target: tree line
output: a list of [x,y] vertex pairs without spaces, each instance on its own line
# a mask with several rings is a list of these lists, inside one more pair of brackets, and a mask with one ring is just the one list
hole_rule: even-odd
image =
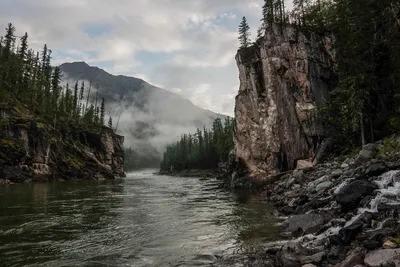
[[[299,30],[310,30],[322,35],[334,36],[332,45],[338,69],[337,73],[339,80],[338,87],[332,91],[326,105],[319,107],[319,117],[326,127],[331,130],[337,148],[352,147],[374,141],[400,130],[400,2],[396,0],[293,0],[293,8],[290,12],[284,9],[284,1],[276,0],[265,0],[262,12],[262,24],[259,31],[258,38],[262,37],[266,28],[273,24],[294,26]],[[255,44],[250,41],[250,28],[244,16],[239,26],[240,49]]]
[[[105,102],[104,98],[99,99],[99,92],[97,91],[94,100],[90,101],[92,87],[91,83],[88,88],[84,82],[76,82],[72,88],[68,84],[64,87],[61,86],[62,75],[60,68],[51,66],[51,58],[52,52],[45,43],[43,48],[39,53],[29,48],[27,33],[20,37],[15,36],[16,28],[9,22],[4,36],[0,37],[0,105],[19,107],[20,111],[39,118],[54,125],[71,122],[78,123],[104,125],[105,121]],[[109,122],[109,126],[112,127],[111,116]]]
[[167,146],[161,165],[162,170],[207,169],[214,169],[218,168],[218,163],[226,161],[230,152],[233,148],[233,141],[234,119],[227,117],[223,122],[219,117],[214,121],[211,129],[204,128],[203,130],[197,129],[197,132],[193,134],[184,134],[179,141],[174,144]]

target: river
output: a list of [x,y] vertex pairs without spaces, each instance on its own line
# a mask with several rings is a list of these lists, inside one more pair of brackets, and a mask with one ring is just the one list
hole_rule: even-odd
[[74,266],[163,266],[230,266],[234,264],[241,266],[248,259],[247,255],[261,251],[263,242],[279,239],[278,221],[272,214],[271,209],[260,196],[249,196],[245,194],[235,194],[221,188],[218,181],[211,179],[172,177],[154,175],[151,170],[127,174],[127,178],[110,181],[86,181],[4,185],[0,186],[0,266],[54,266],[59,267]]

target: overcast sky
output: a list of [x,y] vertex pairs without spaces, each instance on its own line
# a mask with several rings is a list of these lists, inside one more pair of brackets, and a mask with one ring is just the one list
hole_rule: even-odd
[[31,48],[38,49],[45,43],[53,50],[53,66],[66,62],[85,61],[90,65],[98,66],[113,74],[122,74],[141,78],[152,84],[180,94],[198,106],[229,115],[233,115],[234,99],[239,87],[238,73],[234,57],[238,47],[237,28],[242,16],[246,16],[252,29],[252,38],[256,36],[256,30],[260,23],[262,0],[0,0],[0,27],[5,28],[8,22],[12,22],[17,29],[18,36],[28,31]]

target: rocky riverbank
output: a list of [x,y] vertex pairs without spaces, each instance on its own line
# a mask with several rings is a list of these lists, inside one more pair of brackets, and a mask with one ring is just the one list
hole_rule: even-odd
[[278,182],[267,186],[265,190],[266,200],[273,203],[280,212],[276,215],[285,217],[282,227],[286,233],[290,237],[290,241],[266,244],[268,266],[283,266],[287,267],[304,266],[338,266],[342,267],[359,266],[377,267],[382,266],[400,266],[400,226],[399,222],[400,202],[400,153],[398,149],[400,142],[398,138],[393,137],[388,140],[366,145],[357,155],[341,160],[337,159],[317,166],[298,169],[281,177]]

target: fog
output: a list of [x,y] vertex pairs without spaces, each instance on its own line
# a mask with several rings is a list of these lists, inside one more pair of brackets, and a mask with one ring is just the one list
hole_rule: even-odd
[[[92,84],[89,103],[94,104],[97,91],[101,95],[105,97],[106,109],[105,124],[107,125],[109,117],[112,116],[113,128],[121,135],[125,137],[124,147],[136,150],[139,154],[149,156],[155,158],[160,158],[167,145],[179,140],[182,134],[187,133],[194,133],[197,127],[200,128],[205,127],[210,128],[214,120],[217,116],[223,118],[224,116],[197,107],[187,100],[174,93],[145,84],[139,90],[126,92],[123,94],[116,94],[111,90],[101,86],[96,87]],[[67,83],[72,90],[76,81],[64,74],[62,85],[64,88]],[[84,79],[85,84],[84,103],[86,103],[87,94],[90,82]],[[99,106],[102,99],[98,99]],[[80,79],[79,86],[82,81]]]

